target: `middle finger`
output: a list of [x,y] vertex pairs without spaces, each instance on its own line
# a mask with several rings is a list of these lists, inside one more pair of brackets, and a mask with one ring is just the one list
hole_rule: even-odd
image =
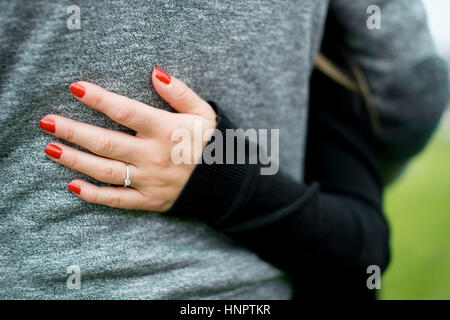
[[134,164],[139,161],[140,156],[143,152],[145,147],[144,141],[140,138],[117,131],[107,129],[80,122],[75,121],[71,119],[52,114],[45,117],[39,123],[41,127],[48,132],[60,138],[78,145],[89,150],[94,153],[109,158],[119,160]]

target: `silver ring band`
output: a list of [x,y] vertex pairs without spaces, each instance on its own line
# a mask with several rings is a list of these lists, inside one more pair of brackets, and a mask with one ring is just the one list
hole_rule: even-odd
[[124,181],[124,187],[126,187],[130,185],[131,184],[130,175],[129,166],[130,165],[126,164],[126,177]]

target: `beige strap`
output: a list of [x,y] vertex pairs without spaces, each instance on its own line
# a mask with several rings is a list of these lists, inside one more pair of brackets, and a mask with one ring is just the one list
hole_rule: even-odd
[[315,67],[324,74],[347,89],[359,94],[360,93],[359,88],[357,83],[350,78],[337,67],[327,58],[323,54],[319,52],[315,59]]
[[350,55],[345,51],[341,49],[355,79],[355,80],[352,79],[343,72],[334,64],[320,52],[317,55],[315,59],[315,67],[325,75],[345,88],[362,96],[370,118],[373,128],[378,135],[381,132],[381,128],[378,115],[372,104],[370,88],[363,72]]

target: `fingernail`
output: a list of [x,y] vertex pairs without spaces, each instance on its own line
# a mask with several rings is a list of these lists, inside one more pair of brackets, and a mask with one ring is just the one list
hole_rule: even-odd
[[162,82],[170,85],[171,79],[170,75],[165,72],[165,71],[155,66],[154,69],[156,78]]
[[45,153],[50,156],[59,159],[61,156],[63,151],[62,150],[62,149],[57,146],[53,144],[50,144],[45,147]]
[[39,121],[39,126],[44,130],[53,133],[55,133],[55,121],[52,119],[48,117],[45,117]]
[[82,98],[85,94],[85,89],[82,85],[77,82],[75,82],[70,85],[70,91],[76,96],[80,98]]
[[80,194],[81,188],[77,183],[73,182],[72,182],[68,184],[67,188],[71,191],[77,194]]

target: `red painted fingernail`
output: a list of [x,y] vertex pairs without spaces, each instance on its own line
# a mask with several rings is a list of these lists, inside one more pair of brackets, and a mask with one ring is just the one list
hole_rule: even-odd
[[50,144],[45,147],[45,153],[50,156],[59,159],[61,156],[63,151],[62,150],[62,149],[57,146],[53,144]]
[[77,183],[73,182],[72,182],[68,184],[67,188],[71,191],[77,194],[80,194],[81,188]]
[[55,122],[53,119],[46,117],[45,117],[39,121],[39,126],[44,130],[53,133],[55,133]]
[[70,91],[76,96],[80,98],[82,98],[85,94],[85,90],[84,86],[83,86],[77,82],[75,82],[70,85]]
[[171,80],[171,78],[169,74],[168,74],[163,70],[155,66],[154,69],[156,78],[162,82],[167,83],[165,84],[170,84]]

